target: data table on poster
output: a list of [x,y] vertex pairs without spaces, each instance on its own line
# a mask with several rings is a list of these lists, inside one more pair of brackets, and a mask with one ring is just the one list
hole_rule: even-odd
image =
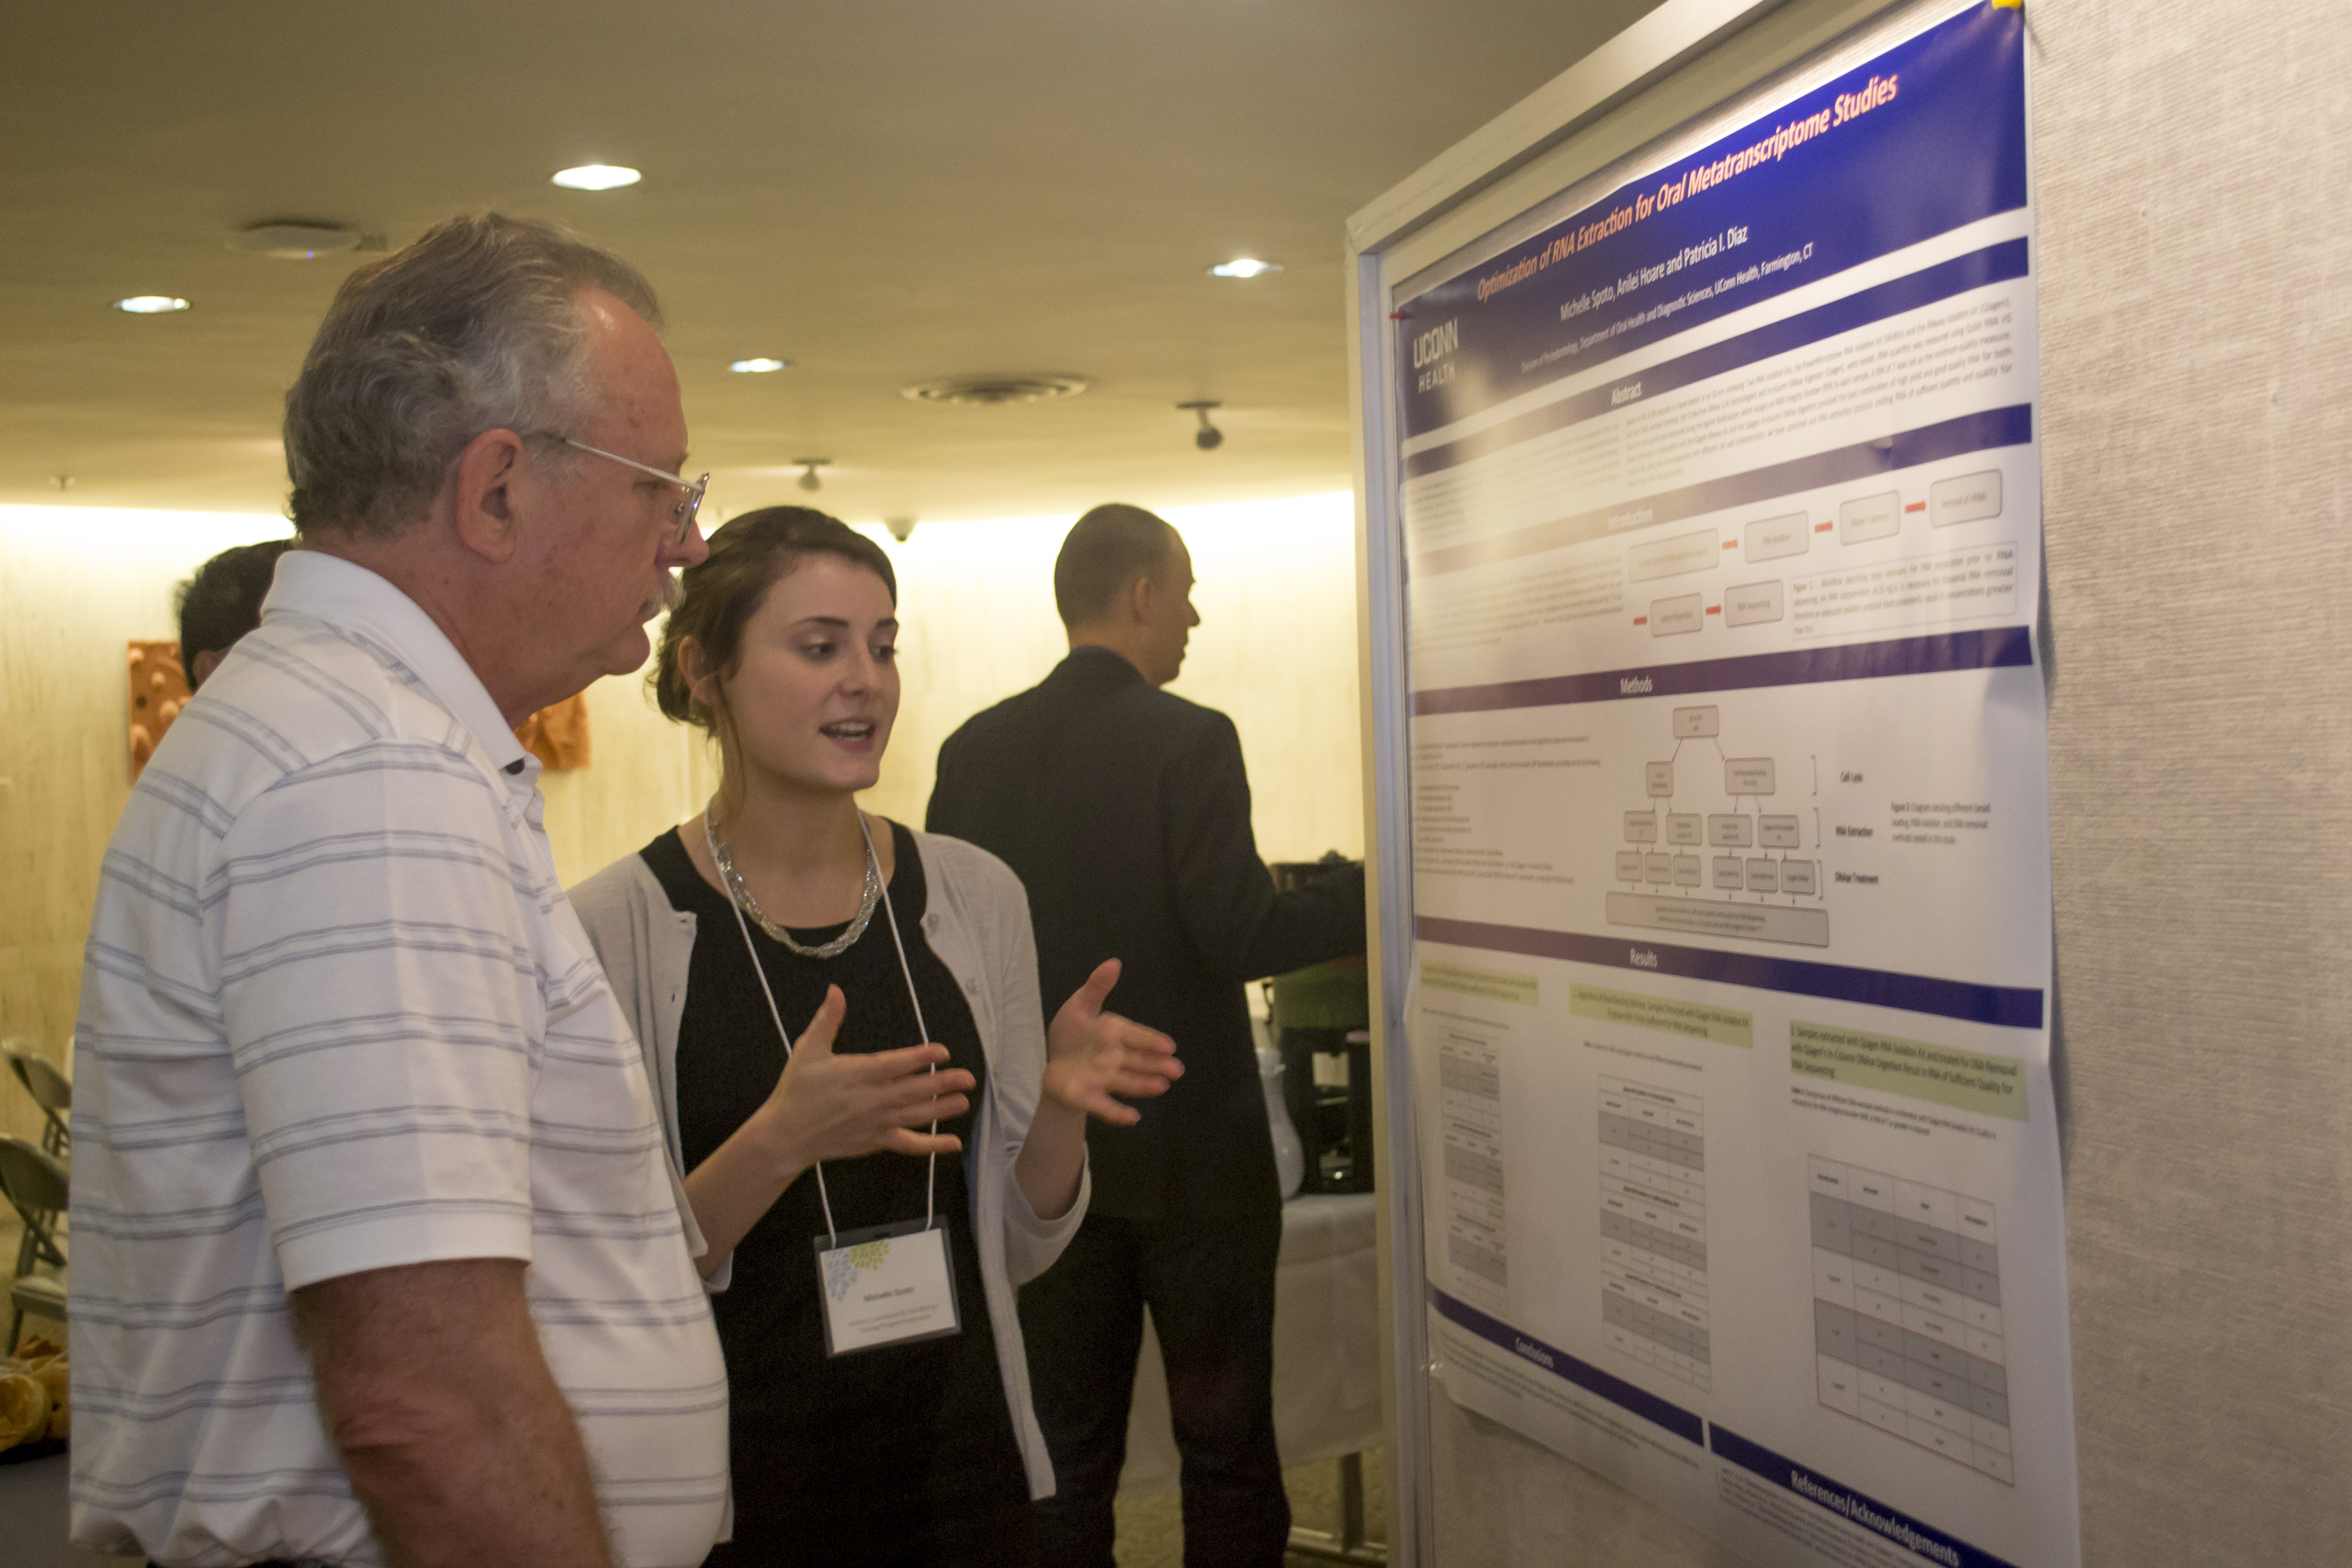
[[1445,1047],[1442,1074],[1444,1122],[1443,1156],[1446,1180],[1446,1252],[1454,1288],[1484,1305],[1500,1310],[1507,1301],[1508,1277],[1499,1053],[1490,1045],[1467,1040]]
[[1694,1096],[1605,1076],[1598,1083],[1603,1320],[1606,1342],[1619,1353],[1706,1391],[1711,1385],[1711,1336],[1708,1303],[1703,1102]]
[[2004,1482],[2014,1484],[1994,1205],[1974,1198],[1813,1155],[1808,1161],[1820,1403]]

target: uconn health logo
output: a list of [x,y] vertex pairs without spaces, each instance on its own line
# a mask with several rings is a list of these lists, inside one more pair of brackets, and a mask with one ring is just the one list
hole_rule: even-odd
[[1425,393],[1452,381],[1455,367],[1446,360],[1459,346],[1458,320],[1451,320],[1414,337],[1412,343],[1412,362],[1415,371],[1417,390]]

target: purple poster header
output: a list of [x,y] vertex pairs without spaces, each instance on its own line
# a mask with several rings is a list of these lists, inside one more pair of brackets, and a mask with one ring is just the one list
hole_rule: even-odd
[[1406,302],[1397,322],[1405,434],[1421,435],[1697,324],[2026,203],[2021,11],[1988,5],[1959,15],[1668,167],[1625,185],[1533,237]]

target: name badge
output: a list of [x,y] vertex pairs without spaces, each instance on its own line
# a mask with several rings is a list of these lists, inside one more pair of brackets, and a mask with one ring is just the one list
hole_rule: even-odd
[[814,1238],[824,1309],[828,1354],[835,1355],[948,1336],[961,1331],[943,1218],[928,1227],[919,1220]]

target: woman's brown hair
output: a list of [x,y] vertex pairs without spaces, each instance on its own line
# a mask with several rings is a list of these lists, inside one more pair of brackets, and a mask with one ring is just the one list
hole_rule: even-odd
[[658,707],[669,718],[715,732],[718,716],[694,697],[680,662],[680,642],[692,637],[709,668],[730,672],[736,667],[744,631],[774,584],[791,574],[811,554],[832,554],[876,574],[897,603],[896,575],[887,553],[873,541],[828,514],[796,505],[759,509],[730,520],[710,535],[708,559],[680,574],[681,598],[669,613],[650,683]]

